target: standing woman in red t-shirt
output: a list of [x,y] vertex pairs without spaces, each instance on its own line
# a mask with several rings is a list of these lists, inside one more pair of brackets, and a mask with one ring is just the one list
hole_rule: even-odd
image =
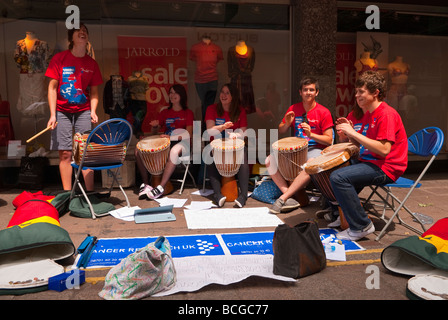
[[157,187],[153,188],[149,185],[150,178],[139,153],[135,150],[136,163],[143,181],[139,191],[139,199],[146,198],[155,199],[163,195],[165,187],[179,162],[179,155],[185,155],[190,149],[193,132],[193,124],[194,116],[192,111],[188,108],[186,91],[183,85],[175,84],[169,88],[169,107],[161,111],[157,120],[153,120],[149,123],[152,127],[152,134],[158,134],[172,139],[170,153],[168,160],[164,169],[161,182]]
[[[72,158],[72,151],[73,131],[82,133],[91,130],[92,124],[98,122],[96,111],[98,104],[98,87],[103,81],[97,62],[87,54],[87,46],[89,39],[87,27],[81,23],[79,29],[68,29],[69,49],[56,54],[51,61],[45,75],[50,78],[48,90],[48,99],[50,110],[50,118],[46,126],[52,128],[50,150],[59,150],[59,169],[64,190],[71,190],[72,172],[71,162]],[[92,170],[83,170],[83,174],[87,191],[94,191],[94,175]]]
[[[207,131],[211,137],[219,131],[223,137],[227,137],[231,139],[244,139],[246,128],[247,130],[247,116],[244,108],[240,106],[238,90],[229,83],[223,85],[220,92],[218,103],[208,106],[205,117]],[[237,175],[240,189],[240,193],[234,203],[240,208],[244,206],[247,200],[249,176],[249,169],[247,151],[247,146],[244,149],[244,160],[240,167]],[[214,191],[214,199],[218,207],[222,207],[226,201],[226,197],[221,194],[221,176],[214,163],[207,165],[207,173],[212,187]]]

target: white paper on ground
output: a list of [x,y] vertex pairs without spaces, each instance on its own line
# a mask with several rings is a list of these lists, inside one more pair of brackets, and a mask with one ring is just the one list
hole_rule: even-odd
[[269,209],[266,207],[261,207],[259,208],[245,208],[227,209],[219,208],[221,209],[199,210],[184,210],[184,212],[187,223],[188,229],[210,229],[233,228],[267,227],[274,227],[284,223],[277,216],[269,213]]
[[176,269],[177,277],[176,285],[169,290],[155,294],[154,296],[165,296],[180,292],[191,292],[196,291],[207,285],[214,283],[217,284],[226,285],[239,282],[251,276],[257,276],[296,283],[297,279],[274,275],[273,272],[273,255],[237,255],[235,256],[214,256],[174,258],[174,264]]

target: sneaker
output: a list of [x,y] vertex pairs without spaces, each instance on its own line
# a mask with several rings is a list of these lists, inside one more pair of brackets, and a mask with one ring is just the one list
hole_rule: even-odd
[[235,204],[240,208],[244,207],[247,199],[248,198],[241,195],[235,200],[234,199]]
[[162,186],[160,185],[157,186],[157,187],[150,190],[147,195],[149,199],[153,199],[153,200],[160,197],[163,194],[164,190]]
[[336,237],[341,240],[347,240],[356,241],[361,239],[374,232],[375,232],[375,228],[372,222],[371,224],[367,227],[360,231],[354,231],[350,230],[350,228],[336,234]]
[[292,211],[300,207],[300,203],[294,199],[292,198],[288,198],[284,203],[283,208],[282,206],[281,212],[284,213]]
[[283,205],[286,203],[280,198],[278,198],[274,203],[269,210],[270,213],[274,214],[278,214],[282,212]]
[[337,228],[341,226],[341,221],[339,216],[336,218],[337,219],[327,225],[330,228]]
[[139,195],[138,193],[139,199],[140,200],[145,199],[147,198],[147,194],[152,190],[152,187],[144,183],[143,182],[140,186],[139,191]]
[[219,208],[224,206],[225,200],[226,202],[226,197],[221,194],[219,195],[215,195],[215,201],[217,205]]
[[326,214],[330,213],[331,215],[332,211],[332,208],[331,207],[327,207],[324,209],[316,211],[315,216],[316,214],[316,218],[320,219],[325,218]]

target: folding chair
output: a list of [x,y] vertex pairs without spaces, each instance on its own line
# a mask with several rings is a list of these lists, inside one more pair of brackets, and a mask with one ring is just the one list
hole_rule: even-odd
[[[395,217],[397,217],[399,223],[418,234],[422,234],[423,232],[404,222],[399,215],[399,211],[403,208],[420,224],[424,232],[426,228],[416,213],[412,212],[405,204],[411,195],[415,188],[419,188],[421,185],[421,180],[442,148],[444,137],[442,130],[436,127],[428,127],[415,133],[408,138],[408,150],[412,153],[429,159],[426,165],[418,177],[415,181],[402,177],[398,178],[396,182],[388,184],[375,186],[370,186],[372,192],[366,200],[364,206],[369,202],[373,195],[379,196],[383,202],[383,212],[381,218],[383,221],[387,222],[376,239],[377,242],[384,234]],[[392,192],[392,188],[404,188],[410,189],[401,202]],[[391,208],[394,212],[390,219],[385,219],[385,212],[387,207]],[[379,193],[377,189],[381,189],[386,193],[386,197]],[[394,201],[398,203],[398,207],[395,208]]]
[[[117,178],[118,170],[123,165],[132,135],[132,127],[128,121],[120,118],[113,118],[102,123],[93,129],[84,141],[85,135],[83,136],[81,143],[74,141],[74,160],[71,164],[75,171],[75,179],[71,193],[70,200],[75,196],[75,190],[78,185],[82,193],[89,206],[93,220],[96,216],[93,207],[89,199],[80,182],[79,178],[82,170],[90,169],[95,171],[100,170],[110,170],[113,178],[108,192],[110,195],[115,182],[116,182],[124,196],[129,209],[130,204],[127,196]],[[78,138],[83,135],[78,134]]]
[[196,184],[194,176],[192,174],[189,169],[191,164],[192,159],[191,155],[187,155],[179,158],[180,162],[180,164],[184,167],[185,171],[182,180],[177,180],[182,183],[181,184],[179,194],[182,194],[186,180],[187,176],[187,174],[189,175],[193,183],[194,188],[196,188]]

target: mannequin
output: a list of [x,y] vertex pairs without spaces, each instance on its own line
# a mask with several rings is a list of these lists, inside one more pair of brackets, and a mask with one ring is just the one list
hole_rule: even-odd
[[130,110],[134,118],[133,125],[133,131],[136,137],[139,137],[142,133],[141,128],[142,124],[147,112],[146,92],[149,88],[149,82],[148,78],[143,75],[140,71],[134,71],[132,75],[128,77],[127,81],[129,89],[130,96],[129,105]]
[[[196,43],[191,47],[189,59],[196,63],[196,67],[194,79],[197,92],[201,101],[202,119],[204,119],[206,110],[207,107],[215,102],[218,84],[218,79],[217,64],[223,60],[223,55],[222,50],[218,45],[214,44],[208,35],[203,35],[200,42]],[[204,128],[205,130],[205,123]]]
[[368,51],[364,51],[361,55],[360,59],[357,60],[354,65],[357,71],[357,77],[366,71],[369,70],[377,71],[378,69],[378,64],[376,59],[372,59],[370,56],[370,52]]
[[121,118],[125,119],[128,112],[127,108],[128,102],[128,98],[126,94],[128,91],[128,85],[121,75],[111,75],[109,80],[105,84],[103,96],[103,105],[105,113],[110,115],[110,118]]
[[27,31],[24,39],[17,41],[14,53],[14,60],[20,70],[19,81],[19,97],[17,105],[17,109],[25,116],[31,116],[44,115],[48,107],[45,78],[44,73],[51,58],[51,54],[47,42],[38,39],[37,35],[32,31]]
[[387,94],[387,101],[390,105],[396,109],[399,107],[400,100],[407,94],[407,87],[408,77],[410,70],[410,65],[404,62],[402,56],[397,56],[395,60],[388,64],[388,72],[390,80],[390,88]]
[[255,50],[243,40],[239,40],[236,45],[229,48],[228,53],[228,74],[231,84],[237,87],[240,93],[240,100],[241,106],[245,108],[247,114],[252,113],[256,111],[252,81],[252,76],[251,74],[254,68],[255,60]]

